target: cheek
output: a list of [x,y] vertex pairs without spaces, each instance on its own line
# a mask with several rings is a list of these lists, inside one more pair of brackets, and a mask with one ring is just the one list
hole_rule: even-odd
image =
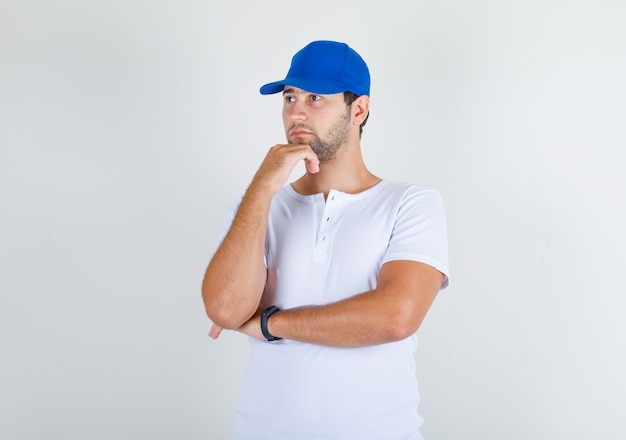
[[285,130],[286,129],[289,127],[290,121],[288,114],[285,110],[283,110],[282,115],[282,119]]

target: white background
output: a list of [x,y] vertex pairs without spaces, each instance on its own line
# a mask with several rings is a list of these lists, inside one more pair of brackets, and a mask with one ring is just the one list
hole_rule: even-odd
[[433,186],[442,192],[448,213],[452,278],[450,287],[438,297],[419,333],[421,345],[417,358],[427,439],[626,439],[626,343],[625,234],[626,4],[620,0],[566,0],[315,1],[42,1],[1,0],[0,13],[0,439],[225,439],[230,431],[239,378],[246,363],[247,341],[232,332],[212,342],[199,291],[203,272],[215,248],[218,225],[227,206],[243,192],[269,146],[283,141],[279,96],[259,96],[259,85],[283,78],[293,53],[316,38],[346,41],[366,58],[372,74],[371,116],[362,141],[368,167],[382,177]]

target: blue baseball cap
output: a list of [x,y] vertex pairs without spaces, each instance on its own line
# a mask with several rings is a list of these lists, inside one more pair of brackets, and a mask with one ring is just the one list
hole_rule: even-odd
[[293,56],[290,68],[284,80],[274,82],[266,84],[260,88],[260,93],[266,95],[281,92],[287,84],[302,89],[311,93],[332,94],[348,91],[360,96],[370,94],[370,77],[368,67],[360,55],[346,44],[332,41],[314,41],[303,48]]

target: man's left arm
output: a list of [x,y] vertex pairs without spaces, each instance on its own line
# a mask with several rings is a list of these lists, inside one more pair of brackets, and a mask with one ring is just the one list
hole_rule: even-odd
[[[268,321],[268,331],[275,337],[322,345],[340,347],[360,347],[398,341],[410,336],[417,331],[443,283],[444,275],[432,266],[417,261],[397,260],[385,263],[381,268],[375,289],[354,296],[335,303],[317,306],[307,306],[284,310],[274,313]],[[260,330],[260,311],[238,330],[245,334],[265,340]]]

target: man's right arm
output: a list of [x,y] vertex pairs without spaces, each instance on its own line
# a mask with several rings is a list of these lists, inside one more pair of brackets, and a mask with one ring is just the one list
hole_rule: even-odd
[[271,196],[267,196],[261,189],[256,189],[251,186],[244,196],[227,234],[212,259],[206,271],[202,287],[202,293],[207,315],[215,323],[223,328],[234,329],[242,325],[257,309],[266,280],[266,269],[264,265],[264,254],[265,234]]
[[291,145],[278,145],[270,149],[244,196],[230,228],[207,268],[202,287],[202,294],[207,314],[214,324],[226,329],[237,329],[251,318],[258,308],[265,284],[267,275],[264,259],[265,236],[270,206],[274,194],[283,187],[296,163],[301,160],[305,160],[308,172],[316,172],[320,169],[317,157],[307,145],[289,144]]

